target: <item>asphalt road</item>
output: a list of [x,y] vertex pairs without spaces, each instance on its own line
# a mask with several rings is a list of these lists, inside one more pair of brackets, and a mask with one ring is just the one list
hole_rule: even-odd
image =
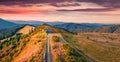
[[50,42],[50,37],[51,36],[47,35],[46,46],[46,51],[45,58],[46,58],[45,62],[53,62],[52,57],[51,47]]
[[49,62],[49,44],[48,35],[47,37],[46,44],[46,48],[45,59],[46,59],[45,62]]

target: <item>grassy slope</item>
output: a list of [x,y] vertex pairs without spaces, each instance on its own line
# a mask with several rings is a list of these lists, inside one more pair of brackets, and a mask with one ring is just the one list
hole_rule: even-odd
[[17,35],[9,39],[5,40],[4,41],[0,43],[0,47],[2,47],[0,51],[1,55],[0,53],[0,61],[5,62],[9,62],[10,61],[19,54],[26,45],[29,40],[29,39],[28,35],[20,36],[22,35]]
[[120,49],[119,50],[120,45],[119,47],[120,42],[118,41],[120,41],[119,37],[120,39],[120,35],[119,34],[109,33],[105,34],[107,33],[100,34],[102,33],[98,33],[92,34],[93,33],[87,34],[82,34],[81,32],[81,35],[77,35],[69,33],[62,33],[63,36],[66,41],[70,43],[70,44],[75,46],[84,53],[95,60],[95,61],[102,62],[119,62],[120,60],[120,53],[119,55]]
[[[13,60],[14,62],[18,61],[22,61],[33,62],[40,61],[41,62],[43,58],[42,59],[45,49],[46,35],[46,27],[45,26],[41,26],[34,29],[36,30],[31,33],[32,35],[29,40],[29,42],[19,55],[15,58]],[[25,58],[24,60],[22,59]],[[26,53],[27,52],[29,53]]]
[[[112,34],[101,34],[97,33],[95,34],[81,34],[77,36],[76,37],[76,38],[78,42],[79,43],[77,47],[86,54],[91,57],[95,60],[99,62],[119,62],[120,60],[119,61],[120,57],[119,51],[120,52],[119,46],[120,48],[119,44],[120,44],[118,41],[120,40],[119,38],[120,36],[116,34],[117,35]],[[115,38],[114,40],[114,36],[115,37],[117,38]],[[105,39],[103,37],[104,35]],[[117,37],[116,36],[119,36]],[[102,39],[104,40],[101,40]]]
[[28,33],[35,29],[35,28],[36,27],[27,25],[25,26],[21,29],[17,32],[19,33],[26,34],[30,34]]
[[[31,43],[33,44],[33,46],[38,44],[39,45],[40,44],[45,45],[43,44],[45,42],[46,34],[45,27],[40,26],[40,27],[37,28],[32,32],[26,35],[19,35],[21,34],[17,35],[16,35],[13,37],[5,40],[0,43],[0,54],[1,52],[0,57],[0,61],[4,62],[8,62],[12,60],[14,61],[14,59],[18,57],[25,49],[26,47],[27,49],[27,45]],[[35,61],[35,60],[39,60],[41,56],[40,52],[42,51],[38,51],[35,55],[35,56],[34,60],[33,60],[32,56],[33,58],[32,54],[29,59],[31,62],[32,60]],[[30,38],[33,36],[35,36],[35,38],[36,38],[38,39],[34,39]],[[34,35],[39,34],[37,36]],[[43,42],[42,44],[41,41]],[[40,39],[42,40],[38,40]],[[39,49],[39,46],[38,47]]]
[[0,40],[3,39],[10,37],[14,35],[21,29],[26,25],[18,25],[16,26],[8,29],[4,29],[0,30]]

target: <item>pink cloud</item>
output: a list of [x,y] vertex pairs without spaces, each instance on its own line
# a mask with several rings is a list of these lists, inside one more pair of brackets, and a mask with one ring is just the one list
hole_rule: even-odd
[[0,9],[0,13],[9,14],[22,14],[35,13],[43,13],[50,12],[50,10],[40,10],[36,9],[30,10],[31,9],[26,9],[22,10],[24,9],[18,10],[19,9],[14,10],[6,9]]

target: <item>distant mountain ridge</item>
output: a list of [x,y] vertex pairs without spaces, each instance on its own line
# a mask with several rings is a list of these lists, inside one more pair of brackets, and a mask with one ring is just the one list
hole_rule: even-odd
[[120,33],[120,25],[112,25],[110,26],[105,26],[98,28],[94,29],[93,32],[98,32],[111,33]]
[[17,24],[28,24],[32,25],[37,26],[44,24],[48,24],[54,26],[52,25],[63,24],[65,22],[49,22],[37,21],[11,21]]
[[11,28],[16,26],[18,25],[12,22],[10,22],[0,18],[0,29],[4,29]]
[[63,24],[55,25],[55,27],[62,28],[74,33],[79,32],[92,32],[93,29],[101,27],[107,25],[105,24],[100,24],[92,23],[94,24],[86,23],[79,23],[81,24],[75,23],[65,23]]
[[85,32],[96,32],[111,33],[120,33],[120,25],[109,24],[105,24],[93,23],[71,23],[57,22],[49,22],[35,21],[14,21],[10,22],[2,19],[0,19],[0,29],[6,29],[17,26],[17,25],[22,24],[28,24],[32,25],[37,26],[44,24],[46,24],[59,28],[61,28],[74,33]]
[[94,23],[96,24],[92,23],[94,24],[86,23],[79,23],[81,24],[75,23],[65,23],[63,24],[55,25],[55,27],[64,29],[74,33],[85,32],[96,32],[109,33],[120,33],[120,25],[106,24],[98,24]]

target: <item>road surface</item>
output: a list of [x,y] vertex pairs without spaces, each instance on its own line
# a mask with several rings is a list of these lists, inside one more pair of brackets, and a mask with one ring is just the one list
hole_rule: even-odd
[[46,46],[46,52],[45,57],[46,55],[45,59],[46,58],[45,62],[53,62],[52,57],[51,48],[50,43],[50,39],[49,35],[47,35]]

